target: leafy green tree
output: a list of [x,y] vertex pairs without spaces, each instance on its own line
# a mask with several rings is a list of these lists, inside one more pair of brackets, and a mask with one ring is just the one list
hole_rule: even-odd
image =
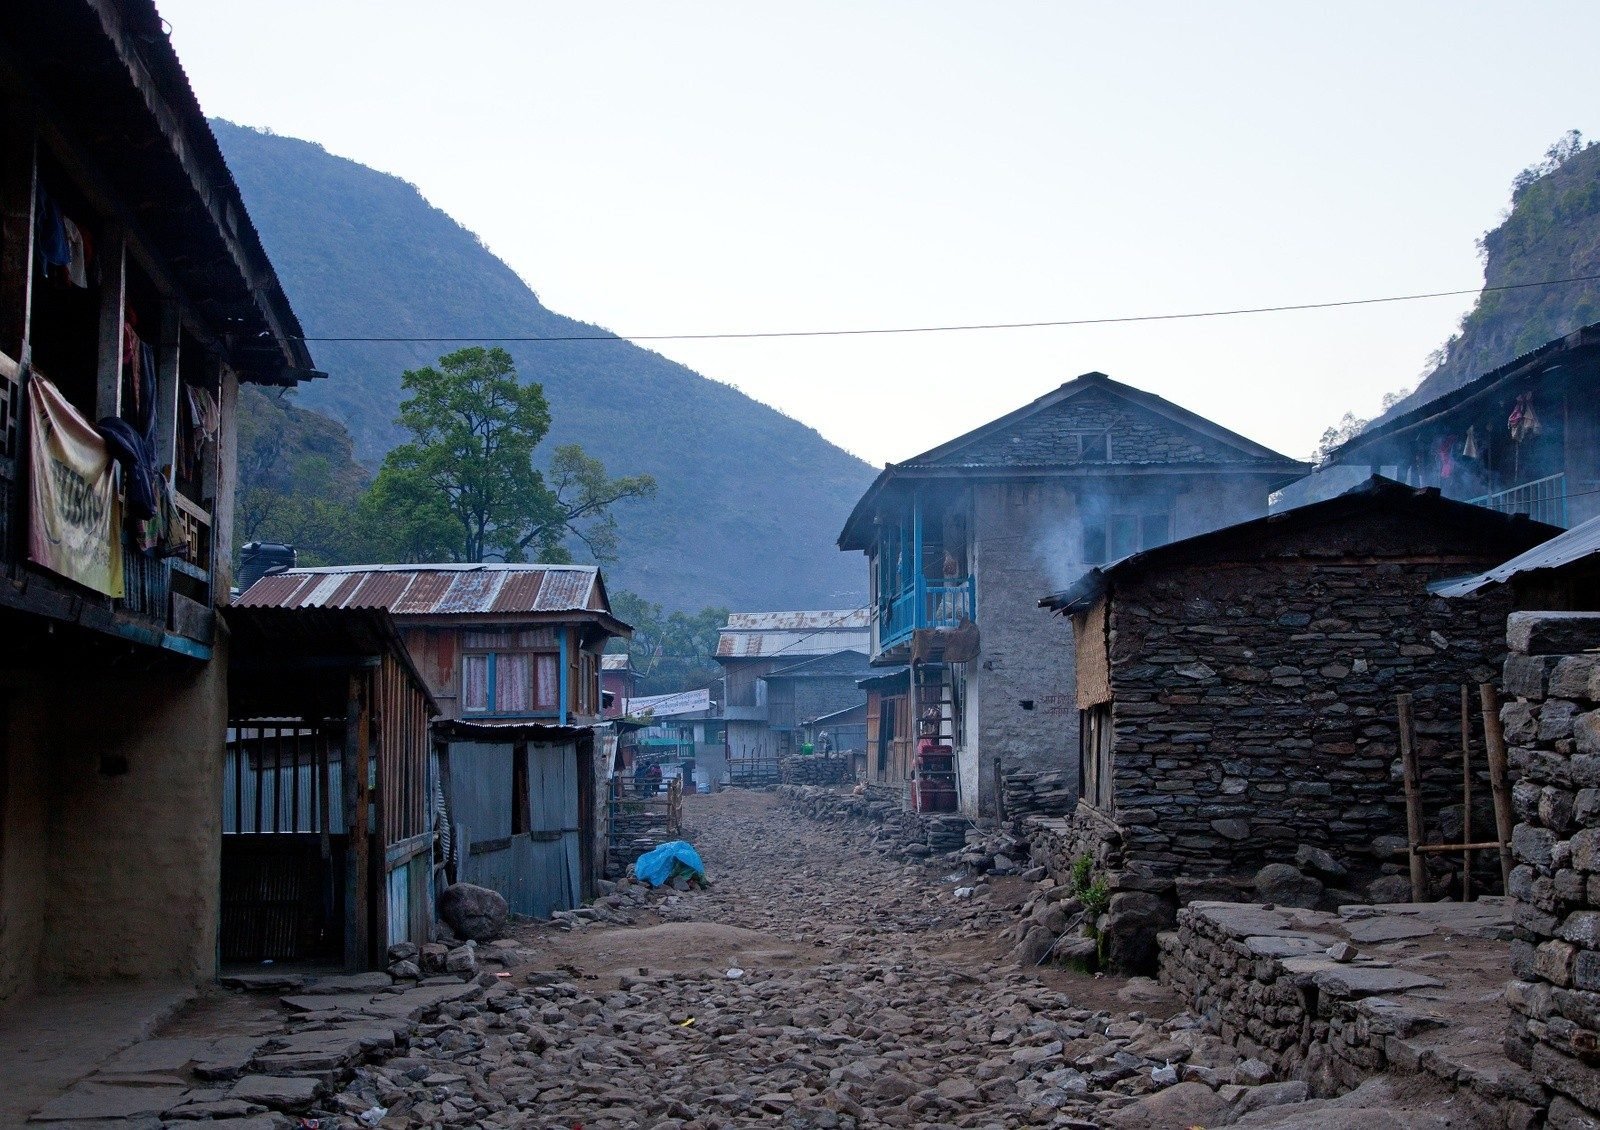
[[520,384],[510,355],[500,348],[468,347],[441,357],[437,366],[404,372],[401,385],[411,395],[402,403],[399,422],[413,438],[389,453],[363,505],[362,521],[388,559],[417,560],[431,556],[466,561],[536,559],[557,562],[569,560],[568,539],[582,541],[598,561],[610,558],[616,549],[615,525],[608,509],[617,502],[654,495],[655,483],[649,475],[607,479],[603,465],[573,444],[556,449],[548,480],[534,464],[534,453],[550,428],[550,412],[540,384]]
[[709,686],[721,676],[721,669],[714,660],[719,631],[727,622],[729,610],[722,607],[707,607],[695,613],[675,611],[667,615],[661,607],[627,591],[620,591],[612,595],[612,612],[635,628],[632,640],[612,640],[613,651],[629,653],[633,668],[640,676],[640,694],[666,694]]

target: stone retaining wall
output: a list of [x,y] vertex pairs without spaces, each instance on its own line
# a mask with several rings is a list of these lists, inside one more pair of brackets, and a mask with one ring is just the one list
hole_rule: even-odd
[[[1501,978],[1505,906],[1493,899],[1471,904],[1416,904],[1382,908],[1350,907],[1343,914],[1202,901],[1180,910],[1178,929],[1161,934],[1161,981],[1174,989],[1211,1030],[1245,1054],[1267,1063],[1279,1078],[1305,1080],[1318,1095],[1342,1094],[1378,1073],[1427,1074],[1458,1090],[1468,1126],[1536,1126],[1548,1099],[1543,1087],[1502,1053],[1494,1024],[1483,1025],[1482,998]],[[1429,957],[1438,948],[1455,952],[1450,966]],[[1328,950],[1348,946],[1336,960]]]
[[851,782],[854,777],[854,760],[849,754],[833,756],[828,755],[794,756],[784,758],[780,763],[780,779],[783,784],[806,785],[831,785]]
[[1512,653],[1505,666],[1506,692],[1518,696],[1501,709],[1515,784],[1513,798],[1518,821],[1512,843],[1517,864],[1509,885],[1516,907],[1511,962],[1515,977],[1506,988],[1512,1018],[1506,1050],[1556,1092],[1548,1125],[1559,1128],[1600,1126],[1600,655],[1587,650],[1600,647],[1600,614],[1515,613],[1507,626]]

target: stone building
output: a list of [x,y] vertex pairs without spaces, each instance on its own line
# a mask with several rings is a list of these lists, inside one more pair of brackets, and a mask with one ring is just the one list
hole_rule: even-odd
[[[1078,738],[1073,697],[1073,651],[1035,609],[1038,593],[1062,588],[1088,568],[1183,537],[1267,513],[1267,494],[1305,473],[1307,467],[1150,393],[1090,372],[1015,411],[908,460],[887,466],[854,508],[839,538],[839,548],[866,555],[871,587],[872,660],[875,666],[913,665],[911,717],[921,731],[930,711],[937,716],[938,743],[953,750],[960,809],[969,815],[994,812],[994,767],[1076,771]],[[900,771],[916,774],[915,756]]]
[[229,594],[239,392],[243,383],[288,387],[316,375],[298,324],[151,0],[13,0],[0,7],[0,636],[6,644],[0,663],[0,1003],[78,981],[189,985],[215,975],[229,636],[216,622]]
[[[1085,851],[1113,874],[1112,920],[1126,922],[1121,954],[1134,965],[1149,960],[1154,929],[1192,898],[1238,898],[1265,865],[1281,864],[1287,886],[1258,892],[1267,901],[1297,904],[1361,901],[1370,882],[1403,870],[1406,822],[1397,766],[1396,694],[1414,695],[1427,828],[1435,842],[1451,842],[1460,820],[1459,687],[1492,680],[1502,664],[1507,596],[1496,591],[1448,602],[1429,592],[1430,583],[1478,570],[1550,537],[1553,528],[1443,498],[1436,492],[1376,478],[1342,496],[1142,552],[1095,570],[1041,604],[1072,617],[1077,659],[1075,693],[1083,738],[1080,800],[1070,820],[1035,822],[1037,852],[1055,857],[1058,868]],[[1404,897],[1391,881],[1372,892],[1378,898]]]

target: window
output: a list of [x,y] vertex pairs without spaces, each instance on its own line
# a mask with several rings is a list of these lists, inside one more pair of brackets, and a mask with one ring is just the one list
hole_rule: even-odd
[[1080,460],[1086,462],[1106,462],[1109,458],[1109,434],[1104,432],[1079,434],[1077,438]]
[[463,712],[522,714],[556,711],[558,694],[557,657],[551,654],[505,651],[463,655],[460,692]]
[[1083,562],[1091,566],[1118,560],[1140,551],[1154,548],[1171,540],[1171,515],[1166,512],[1120,512],[1107,514],[1095,519],[1084,519],[1082,533]]

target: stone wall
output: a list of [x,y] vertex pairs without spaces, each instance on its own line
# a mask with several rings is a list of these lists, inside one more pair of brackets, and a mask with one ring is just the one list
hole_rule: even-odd
[[[1390,908],[1353,907],[1340,914],[1218,902],[1197,902],[1178,912],[1178,928],[1161,935],[1161,978],[1210,1029],[1244,1055],[1263,1061],[1278,1078],[1305,1080],[1318,1095],[1342,1094],[1378,1073],[1427,1074],[1455,1090],[1461,1125],[1522,1128],[1537,1125],[1549,1098],[1537,1080],[1506,1058],[1481,1019],[1484,988],[1503,977],[1504,900],[1490,898],[1472,903],[1415,904]],[[1451,954],[1449,966],[1434,959],[1442,950]]]
[[970,815],[994,813],[993,762],[998,757],[1005,769],[1055,770],[1070,774],[1075,789],[1078,763],[1077,713],[1073,695],[1075,667],[1070,628],[1037,607],[1040,596],[1062,585],[1061,576],[1081,573],[1077,510],[1072,494],[1060,483],[991,483],[974,487],[974,558],[981,654],[968,668],[968,717],[972,724],[960,764],[960,794]]
[[[1433,842],[1458,842],[1460,819],[1459,687],[1493,679],[1501,664],[1507,599],[1501,593],[1447,602],[1426,593],[1428,582],[1462,570],[1461,565],[1295,560],[1177,567],[1117,582],[1111,612],[1115,790],[1127,856],[1157,876],[1243,876],[1271,862],[1291,862],[1301,844],[1331,853],[1337,865],[1322,876],[1336,888],[1330,901],[1361,901],[1367,880],[1402,872],[1405,820],[1397,746],[1396,693],[1414,694],[1428,833]],[[1476,793],[1474,829],[1493,828],[1485,769]],[[1455,861],[1434,857],[1435,883],[1441,893]],[[1479,883],[1495,882],[1493,863],[1484,859]]]
[[1600,655],[1588,650],[1600,647],[1600,613],[1516,613],[1509,619],[1508,638],[1512,652],[1505,665],[1506,703],[1501,711],[1513,769],[1516,819],[1513,847],[1516,863],[1509,888],[1515,902],[1512,979],[1506,994],[1512,1017],[1506,1050],[1559,1095],[1551,1105],[1549,1125],[1560,1128],[1600,1126]]
[[854,774],[854,759],[847,755],[834,756],[820,755],[806,756],[792,756],[783,758],[780,764],[780,779],[783,784],[806,785],[832,785],[852,781]]

